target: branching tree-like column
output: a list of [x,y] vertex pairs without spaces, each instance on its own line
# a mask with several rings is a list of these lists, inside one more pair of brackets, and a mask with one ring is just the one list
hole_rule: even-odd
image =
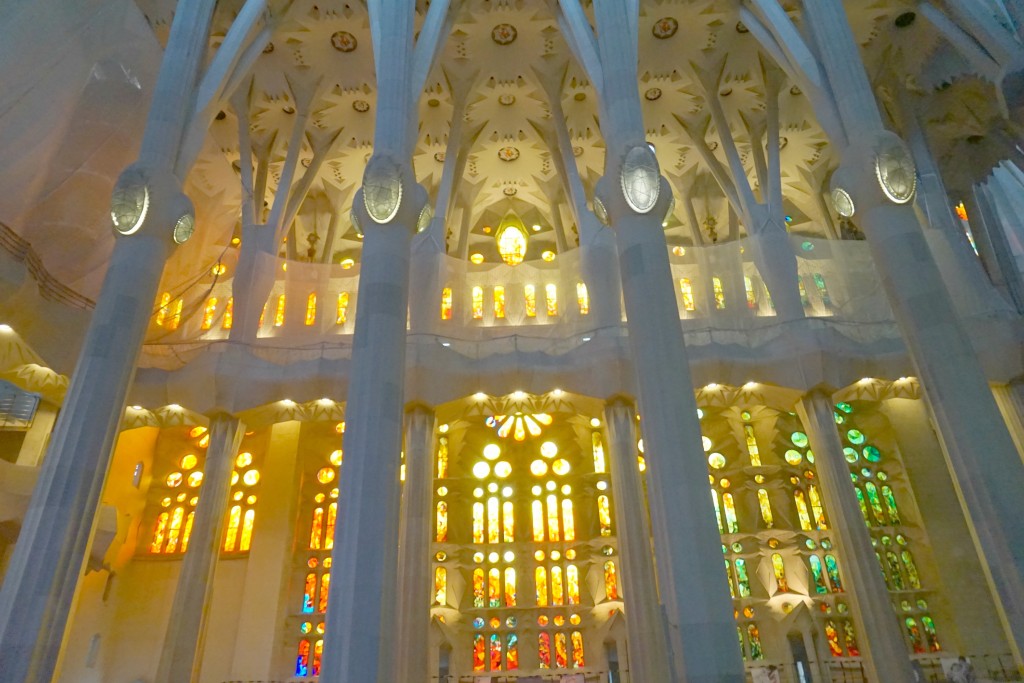
[[[97,304],[84,340],[82,350],[0,592],[0,676],[5,683],[41,683],[51,681],[58,662],[92,534],[110,457],[164,266],[175,244],[186,241],[194,229],[193,205],[181,191],[181,181],[193,163],[184,143],[190,127],[209,125],[203,115],[207,102],[198,95],[221,95],[233,67],[246,38],[230,31],[229,49],[214,59],[201,84],[199,76],[206,59],[214,0],[182,0],[178,4],[153,97],[151,109],[137,162],[123,172],[114,190],[110,216],[118,236]],[[238,15],[246,27],[253,16],[250,6]]]
[[432,60],[443,33],[436,18],[447,14],[448,2],[432,2],[419,42],[414,46],[415,5],[404,0],[371,0],[368,5],[377,76],[378,96],[374,153],[366,168],[361,189],[355,197],[354,211],[365,232],[348,398],[346,408],[345,456],[340,477],[339,522],[332,558],[332,583],[327,614],[324,655],[320,680],[324,683],[390,683],[392,652],[386,647],[385,616],[392,616],[397,577],[400,489],[399,471],[403,432],[406,340],[410,276],[410,243],[427,200],[426,192],[416,181],[411,164],[417,99],[421,88],[413,65]]
[[571,46],[597,88],[601,106],[600,118],[607,149],[605,174],[595,191],[595,211],[615,232],[624,300],[647,454],[649,492],[658,583],[667,620],[674,661],[674,680],[690,683],[740,683],[746,679],[737,640],[733,606],[721,560],[721,541],[706,485],[707,470],[688,359],[681,328],[662,221],[669,208],[671,193],[645,137],[637,86],[638,8],[634,2],[597,2],[593,7],[597,23],[596,38],[578,0],[561,0],[562,24]]

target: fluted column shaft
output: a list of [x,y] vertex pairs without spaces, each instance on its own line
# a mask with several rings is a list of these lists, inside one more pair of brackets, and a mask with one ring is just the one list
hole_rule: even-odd
[[846,578],[844,585],[851,598],[851,610],[861,638],[865,671],[870,683],[912,683],[916,680],[884,579],[879,570],[871,540],[857,501],[834,418],[834,407],[830,392],[815,389],[797,404],[797,411],[806,430],[814,453],[819,484],[827,507],[837,549]]
[[651,549],[650,527],[646,502],[638,466],[636,412],[630,403],[618,399],[607,405],[604,412],[619,551],[619,574],[624,593],[631,681],[670,681],[671,666],[664,622],[659,602]]
[[222,414],[211,417],[209,433],[210,437],[203,474],[203,485],[193,520],[188,547],[182,563],[156,676],[155,683],[189,683],[199,680],[207,620],[224,525],[225,511],[229,499],[234,461],[244,430],[240,420],[229,415]]

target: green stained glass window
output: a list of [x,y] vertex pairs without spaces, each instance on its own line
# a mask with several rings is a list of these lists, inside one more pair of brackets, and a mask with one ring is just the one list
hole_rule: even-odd
[[808,445],[808,438],[805,433],[801,432],[793,432],[791,436],[791,440],[793,444],[798,448],[806,448]]
[[865,435],[860,431],[856,429],[849,429],[846,435],[849,442],[855,445],[860,445],[864,443],[865,439]]

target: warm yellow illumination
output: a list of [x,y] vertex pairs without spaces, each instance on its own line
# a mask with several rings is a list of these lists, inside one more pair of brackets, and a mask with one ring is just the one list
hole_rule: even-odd
[[336,325],[343,325],[347,320],[347,312],[349,304],[349,292],[342,292],[338,294],[336,318]]
[[511,465],[505,461],[501,461],[496,463],[494,467],[494,472],[497,477],[501,478],[505,478],[510,475],[512,470]]
[[548,317],[553,317],[558,315],[557,287],[554,283],[550,283],[545,286],[546,313]]
[[684,310],[691,312],[695,310],[695,305],[691,281],[687,278],[681,278],[679,281],[681,295]]
[[241,452],[236,458],[235,462],[235,466],[239,468],[244,468],[249,466],[253,461],[253,457],[251,453],[247,452]]
[[205,308],[201,328],[203,330],[209,330],[212,326],[216,311],[217,303],[217,297],[211,297],[207,302]]
[[524,292],[526,311],[527,317],[536,317],[536,287],[532,284],[528,284],[524,286]]
[[490,473],[490,467],[488,463],[483,461],[479,461],[472,467],[472,472],[475,477],[479,479],[485,479]]
[[315,292],[308,294],[305,317],[305,325],[310,326],[314,325],[316,320],[317,296]]
[[554,457],[558,452],[558,448],[555,442],[547,441],[541,444],[540,451],[542,456],[549,459]]
[[505,318],[505,287],[500,285],[495,285],[493,289],[493,303],[494,317],[497,319],[501,319]]
[[555,252],[550,250],[546,250],[542,252],[542,259],[547,262],[551,262],[555,260],[556,256]]
[[537,459],[532,462],[530,466],[530,470],[533,475],[538,477],[543,476],[547,473],[548,469],[547,463],[543,460]]
[[341,267],[346,270],[354,267],[355,263],[354,259],[350,258],[344,258],[340,263]]
[[196,466],[198,462],[198,458],[193,454],[187,454],[181,459],[180,463],[180,467],[184,470],[191,470]]
[[570,470],[570,466],[567,460],[563,459],[559,459],[554,461],[552,465],[552,470],[556,475],[561,476],[566,475]]
[[483,318],[483,288],[479,286],[474,286],[471,291],[472,301],[472,316],[474,320],[479,320]]
[[233,321],[233,297],[229,297],[227,301],[222,322],[222,329],[228,330],[232,329]]
[[576,286],[578,307],[580,315],[589,315],[590,303],[587,285],[582,282],[578,282]]
[[275,310],[274,325],[275,327],[279,327],[283,325],[285,320],[285,310],[286,296],[282,294],[278,296]]
[[484,256],[480,253],[477,252],[470,255],[470,261],[474,264],[479,265],[484,262]]
[[494,443],[490,443],[485,446],[483,450],[483,456],[489,460],[494,460],[498,458],[501,454],[501,447]]
[[511,266],[518,266],[525,258],[528,242],[527,234],[521,220],[513,213],[509,213],[503,220],[499,227],[495,237],[499,254],[504,262]]
[[446,287],[442,289],[441,304],[441,320],[452,320],[452,287]]

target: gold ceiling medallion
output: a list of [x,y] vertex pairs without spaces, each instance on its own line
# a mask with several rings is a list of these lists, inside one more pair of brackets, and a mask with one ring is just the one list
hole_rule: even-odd
[[655,38],[662,39],[667,39],[673,36],[677,33],[679,26],[678,21],[672,17],[665,17],[655,22],[652,28],[652,33]]
[[330,36],[331,43],[334,48],[340,52],[347,53],[354,51],[359,43],[354,35],[346,31],[337,31]]
[[495,26],[492,30],[492,40],[497,44],[503,46],[508,45],[514,42],[518,35],[517,29],[513,25],[506,23],[502,23]]

